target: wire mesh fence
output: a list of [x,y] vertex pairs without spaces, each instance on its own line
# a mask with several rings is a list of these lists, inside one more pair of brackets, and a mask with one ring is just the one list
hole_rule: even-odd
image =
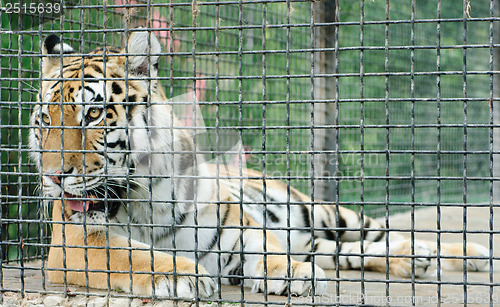
[[3,294],[14,292],[28,299],[35,294],[64,296],[66,304],[79,297],[125,299],[130,304],[138,299],[194,300],[196,304],[300,305],[309,306],[485,304],[492,306],[499,302],[496,243],[498,239],[497,186],[498,122],[497,57],[500,4],[496,0],[362,1],[265,0],[247,1],[154,1],[137,0],[87,1],[2,1],[0,39],[0,199],[1,203],[0,288]]

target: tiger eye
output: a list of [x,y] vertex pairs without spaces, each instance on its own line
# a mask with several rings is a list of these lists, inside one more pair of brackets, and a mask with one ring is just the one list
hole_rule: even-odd
[[97,119],[101,114],[102,112],[102,109],[96,108],[93,108],[89,109],[89,110],[87,114],[93,119]]
[[42,116],[42,120],[45,124],[50,125],[51,120],[49,115],[45,113],[43,113]]

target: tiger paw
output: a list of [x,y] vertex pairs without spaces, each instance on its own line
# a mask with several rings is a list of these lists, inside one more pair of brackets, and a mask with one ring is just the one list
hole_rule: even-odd
[[300,296],[312,295],[312,291],[313,279],[314,281],[314,295],[321,295],[326,292],[327,284],[326,280],[317,280],[325,278],[325,273],[319,266],[314,265],[314,275],[313,272],[312,263],[293,261],[290,270],[293,279],[288,284],[288,267],[286,261],[277,265],[269,266],[267,273],[269,279],[256,281],[255,282],[252,288],[252,292],[263,292],[267,290],[267,294],[286,295],[290,290],[290,294]]
[[154,295],[160,298],[176,297],[188,299],[197,298],[206,298],[211,296],[215,293],[217,286],[213,279],[207,276],[198,276],[201,275],[208,275],[208,272],[203,268],[199,266],[198,272],[195,277],[195,270],[187,272],[182,272],[178,270],[174,279],[173,274],[165,275],[154,275],[154,292],[152,288],[151,277],[145,274],[144,275],[150,278],[139,278],[137,287],[133,290],[138,294],[145,295]]
[[467,242],[466,256],[473,258],[471,259],[463,259],[464,251],[463,243],[453,243],[455,244],[443,243],[441,246],[440,256],[452,257],[457,256],[461,257],[460,259],[440,258],[441,265],[440,266],[443,270],[456,271],[463,271],[464,267],[464,261],[466,261],[465,267],[467,271],[484,271],[488,269],[489,265],[489,250],[484,246],[479,244]]
[[412,253],[411,240],[399,242],[392,246],[390,254],[396,256],[400,255],[405,256],[414,255],[414,257],[405,257],[403,258],[391,257],[389,261],[389,272],[399,277],[408,278],[413,276],[417,277],[422,277],[430,274],[431,263],[431,259],[430,257],[432,253],[428,246],[418,241],[414,242],[413,252]]
[[155,295],[159,297],[178,297],[191,299],[196,297],[207,298],[213,295],[216,290],[216,284],[211,278],[207,277],[182,276],[176,278],[175,287],[173,278],[169,278],[165,277],[155,278]]

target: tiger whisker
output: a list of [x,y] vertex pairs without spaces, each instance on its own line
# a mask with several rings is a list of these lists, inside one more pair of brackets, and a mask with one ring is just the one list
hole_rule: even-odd
[[[120,188],[124,188],[125,190],[128,186],[129,190],[129,191],[138,193],[141,191],[131,188],[130,189],[130,185],[124,185],[114,182],[112,183],[108,183],[108,185],[111,185]],[[136,184],[138,188],[140,188],[144,191],[148,192],[150,190],[147,188],[142,184],[138,182],[130,181],[130,183],[132,183]],[[153,196],[155,195],[154,193]]]
[[111,192],[112,196],[117,196],[115,197],[119,199],[120,197],[117,193],[117,192],[112,189],[108,188],[103,191],[101,191],[98,189],[94,189],[93,191],[100,196],[102,196],[102,198],[107,199],[108,197],[107,193],[105,192]]
[[140,191],[135,191],[134,189],[130,187],[130,183],[131,183],[138,186],[137,187],[141,188],[145,191],[149,191],[149,190],[146,185],[136,180],[130,179],[129,180],[127,184],[121,184],[118,182],[114,181],[108,182],[108,186],[110,184],[120,188],[129,189],[132,191],[138,192]]

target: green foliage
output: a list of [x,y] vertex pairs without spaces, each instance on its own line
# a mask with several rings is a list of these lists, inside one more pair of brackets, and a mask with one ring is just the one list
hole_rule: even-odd
[[[438,77],[432,73],[437,71],[437,23],[415,23],[412,30],[412,23],[389,24],[387,30],[388,62],[386,68],[385,57],[385,25],[367,24],[363,26],[363,46],[382,46],[382,50],[340,51],[339,73],[360,73],[362,64],[364,73],[394,73],[388,76],[364,76],[362,85],[360,76],[340,78],[340,99],[380,99],[374,102],[356,102],[342,103],[339,107],[340,124],[351,125],[392,125],[388,128],[363,128],[363,143],[361,143],[361,128],[347,128],[340,131],[340,151],[364,150],[365,154],[345,153],[339,157],[339,171],[341,176],[360,176],[363,171],[364,180],[341,180],[340,185],[340,199],[346,201],[360,201],[363,194],[363,201],[385,201],[387,193],[390,201],[417,202],[438,202],[438,183],[440,188],[439,202],[462,202],[464,186],[464,158],[467,164],[467,176],[479,176],[488,174],[487,155],[438,154],[438,134],[441,151],[464,151],[464,127],[417,127],[421,125],[452,124],[456,125],[486,123],[489,119],[489,75],[466,75],[466,96],[464,96],[464,77],[462,73],[465,53],[467,60],[467,70],[488,71],[488,49],[465,49],[454,47],[463,44],[464,24],[457,22],[440,23],[440,71],[454,73]],[[467,128],[467,150],[489,150],[488,128]],[[360,46],[361,25],[339,27],[339,48]],[[385,4],[378,1],[366,1],[364,9],[364,22],[385,20]],[[487,201],[488,182],[467,182],[467,201],[476,202]],[[468,44],[472,40],[476,43],[488,44],[487,22],[468,23]],[[412,10],[410,2],[400,1],[396,5],[392,1],[388,15],[391,20],[410,20]],[[360,2],[341,2],[340,21],[360,21]],[[416,3],[415,18],[436,18],[437,1],[424,1]],[[462,5],[453,5],[451,1],[442,1],[441,18],[462,18]],[[471,13],[475,16],[489,16],[489,5],[485,2],[475,2]],[[386,176],[386,166],[388,162],[391,179],[386,188],[386,180],[369,179],[370,176]],[[369,153],[374,150],[386,150],[388,133],[388,149],[390,160],[386,161],[386,153]],[[464,103],[462,97],[485,98],[481,101]],[[431,180],[427,177],[450,177],[454,179]],[[417,48],[398,48],[413,45]],[[438,105],[436,97],[443,99]],[[386,80],[388,96],[386,100]],[[450,98],[456,101],[443,101]],[[464,118],[465,108],[468,114]]]

